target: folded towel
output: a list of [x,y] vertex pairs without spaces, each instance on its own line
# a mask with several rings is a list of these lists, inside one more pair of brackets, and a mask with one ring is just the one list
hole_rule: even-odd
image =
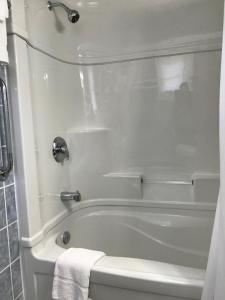
[[0,62],[8,63],[8,59],[7,42],[7,36],[6,25],[6,21],[2,22],[0,22]]
[[63,254],[59,256],[56,262],[54,274],[53,288],[52,293],[52,298],[56,300],[88,300],[89,285],[90,273],[92,268],[99,259],[103,257],[106,253],[86,249],[76,248],[67,249]]
[[8,63],[8,58],[7,43],[7,39],[6,22],[6,18],[8,18],[8,5],[7,0],[0,0],[0,62]]
[[9,17],[8,6],[7,0],[0,0],[0,22],[4,22],[6,18],[7,19]]

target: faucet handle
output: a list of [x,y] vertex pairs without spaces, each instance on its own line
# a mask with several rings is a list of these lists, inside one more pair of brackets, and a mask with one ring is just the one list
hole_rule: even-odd
[[75,191],[77,192],[61,192],[60,197],[61,201],[65,202],[68,201],[72,200],[77,202],[81,201],[81,195],[79,191]]

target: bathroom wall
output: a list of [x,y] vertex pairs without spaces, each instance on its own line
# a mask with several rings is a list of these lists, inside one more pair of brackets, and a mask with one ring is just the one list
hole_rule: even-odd
[[[39,199],[42,221],[47,226],[59,216],[72,208],[70,204],[64,204],[59,201],[59,193],[64,190],[80,190],[83,200],[97,198],[143,198],[143,193],[140,186],[139,174],[150,179],[159,178],[183,180],[191,180],[195,173],[217,174],[219,170],[218,139],[218,111],[222,14],[223,1],[152,1],[129,2],[128,7],[125,1],[119,4],[114,1],[65,1],[68,5],[79,10],[81,15],[80,21],[75,25],[69,23],[63,10],[48,11],[44,0],[35,1],[29,0],[26,8],[29,40],[33,47],[28,47],[31,73],[32,106],[35,130],[36,156],[38,169],[40,194]],[[55,136],[63,136],[69,144],[70,159],[62,165],[56,163],[52,157],[51,148]],[[172,192],[174,201],[194,201],[191,197],[193,190],[185,187],[181,193]],[[154,196],[148,192],[144,197],[153,200],[168,200],[158,195]]]
[[[55,162],[52,153],[52,146],[54,138],[58,136],[63,136],[67,141],[67,130],[82,125],[84,118],[83,98],[82,89],[80,83],[79,73],[76,68],[72,65],[63,64],[35,50],[30,48],[29,52],[32,69],[32,82],[36,84],[31,84],[32,105],[34,120],[35,132],[36,154],[38,170],[38,176],[40,191],[40,199],[41,215],[44,222],[52,218],[57,214],[64,210],[65,206],[58,200],[60,191],[65,190],[71,190],[68,170],[70,161],[65,161],[63,165]],[[74,157],[70,150],[70,160]],[[70,204],[65,208],[70,210]]]
[[[63,1],[68,5],[80,11],[81,17],[77,24],[70,24],[64,11],[60,9],[53,13],[47,9],[45,0],[30,0],[25,2],[13,0],[13,21],[9,29],[14,40],[15,56],[20,82],[15,88],[20,87],[20,98],[19,117],[21,122],[24,172],[26,207],[23,211],[27,212],[22,225],[26,243],[35,243],[60,218],[71,212],[73,204],[63,204],[59,198],[59,193],[64,190],[81,190],[83,200],[97,198],[131,198],[161,201],[163,197],[153,197],[152,193],[143,194],[140,175],[150,179],[190,180],[197,174],[217,176],[219,170],[218,139],[218,112],[221,36],[223,17],[223,0],[179,0],[129,1],[129,6],[126,1]],[[71,158],[62,165],[55,162],[52,156],[52,143],[55,136],[63,136],[68,144]],[[191,187],[186,193],[173,191],[174,201],[196,201],[191,196],[194,192]],[[15,11],[22,11],[19,18]],[[24,38],[30,42],[28,46]]]
[[138,57],[145,56],[151,51],[164,48],[174,45],[174,41],[182,46],[186,42],[204,41],[205,37],[209,37],[213,41],[217,34],[221,34],[223,20],[222,16],[223,12],[223,1],[219,0],[159,0],[153,0],[149,1],[143,0],[130,0],[129,3],[125,0],[118,0],[114,1],[110,0],[98,0],[94,1],[88,0],[68,0],[62,1],[69,6],[78,10],[81,16],[79,22],[75,25],[68,22],[67,16],[62,9],[56,9],[54,13],[46,9],[46,0],[30,0],[26,2],[27,24],[27,28],[29,40],[32,44],[46,52],[65,61],[89,63],[106,61]]
[[[33,112],[36,131],[37,156],[41,196],[42,216],[46,221],[64,208],[63,204],[57,200],[61,190],[80,190],[84,199],[114,197],[139,198],[133,182],[123,183],[124,189],[118,187],[118,180],[105,175],[114,173],[139,173],[148,178],[163,177],[181,179],[190,178],[195,173],[208,173],[217,174],[219,169],[218,140],[218,113],[220,62],[220,51],[152,58],[136,61],[95,66],[85,66],[79,67],[58,62],[30,48],[30,56],[32,61],[33,83]],[[67,140],[70,153],[70,160],[61,165],[55,162],[52,156],[51,145],[55,136],[62,136]]]
[[[14,172],[13,170],[5,182],[0,182],[0,299],[5,300],[23,300],[23,291],[22,284],[21,271],[20,252],[18,226],[19,228],[16,200],[16,192],[15,194],[16,187]],[[4,77],[1,66],[0,68],[0,76]],[[3,125],[1,121],[0,130],[4,131]],[[0,104],[0,114],[2,117],[2,107]],[[4,145],[2,143],[0,147],[4,149]]]

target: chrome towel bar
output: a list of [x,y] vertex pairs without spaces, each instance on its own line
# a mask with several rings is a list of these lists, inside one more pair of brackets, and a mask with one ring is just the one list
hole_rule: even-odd
[[11,141],[10,119],[9,116],[9,105],[8,101],[7,88],[4,80],[0,78],[0,103],[2,111],[1,117],[0,121],[1,121],[0,131],[1,145],[1,152],[2,160],[0,166],[0,181],[5,181],[9,174],[12,168],[13,164],[12,152]]

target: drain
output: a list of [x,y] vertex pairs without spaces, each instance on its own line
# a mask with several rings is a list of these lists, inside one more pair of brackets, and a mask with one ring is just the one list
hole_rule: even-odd
[[67,245],[70,241],[71,237],[70,232],[66,231],[62,233],[60,238],[61,240],[62,244]]

